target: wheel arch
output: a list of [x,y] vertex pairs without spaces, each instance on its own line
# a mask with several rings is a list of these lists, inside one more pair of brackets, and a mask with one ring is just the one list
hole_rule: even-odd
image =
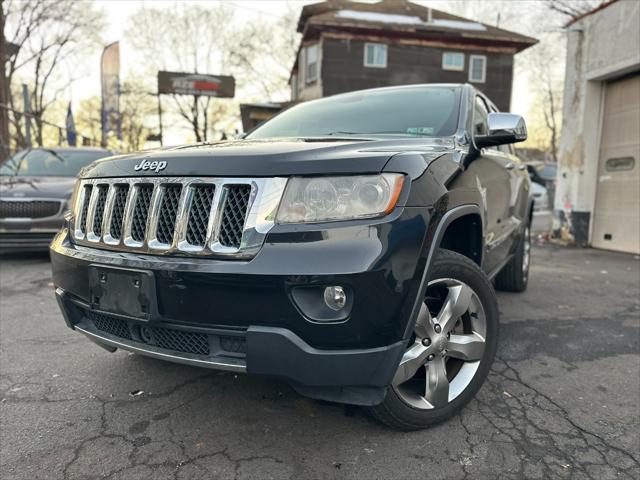
[[469,258],[479,266],[482,266],[483,249],[482,219],[479,213],[474,213],[468,212],[459,217],[449,221],[443,234],[438,247],[453,251],[461,254]]
[[449,226],[458,220],[467,217],[470,219],[477,219],[479,227],[480,245],[480,262],[482,261],[483,241],[483,231],[482,214],[480,208],[477,204],[463,204],[452,208],[444,213],[438,223],[428,248],[427,258],[416,297],[415,297],[409,320],[406,325],[403,338],[407,339],[412,331],[425,294],[434,259],[437,251],[441,245]]

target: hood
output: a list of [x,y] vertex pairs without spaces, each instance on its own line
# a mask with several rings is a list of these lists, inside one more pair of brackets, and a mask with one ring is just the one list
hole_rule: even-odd
[[256,177],[324,174],[379,173],[392,156],[401,152],[415,152],[434,158],[454,147],[453,140],[447,138],[439,139],[403,139],[381,140],[355,139],[322,139],[242,140],[144,152],[98,160],[82,170],[80,175],[85,178],[144,176],[218,176],[233,177],[252,176]]
[[5,198],[44,198],[69,199],[72,195],[76,179],[73,177],[52,177],[42,176],[38,177],[26,176],[0,176],[0,197]]

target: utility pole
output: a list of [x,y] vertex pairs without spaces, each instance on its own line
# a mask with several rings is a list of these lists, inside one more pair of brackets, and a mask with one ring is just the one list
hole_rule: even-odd
[[28,86],[26,84],[22,84],[22,91],[24,104],[23,113],[24,118],[25,122],[25,131],[26,147],[30,149],[32,145],[31,142],[31,116],[29,96]]
[[160,145],[162,148],[163,144],[163,131],[162,112],[161,97],[159,91],[157,95],[158,107],[159,129],[159,139]]
[[0,5],[0,161],[6,160],[10,153],[9,123],[8,108],[8,94],[9,90],[6,77],[6,63],[10,55],[7,43],[4,36],[5,24],[4,5]]

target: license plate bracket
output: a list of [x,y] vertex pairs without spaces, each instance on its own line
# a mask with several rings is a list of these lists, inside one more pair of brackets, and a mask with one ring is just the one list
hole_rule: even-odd
[[152,272],[142,270],[128,269],[91,265],[88,270],[89,274],[90,306],[92,310],[135,318],[148,321],[156,314],[155,291],[155,278]]

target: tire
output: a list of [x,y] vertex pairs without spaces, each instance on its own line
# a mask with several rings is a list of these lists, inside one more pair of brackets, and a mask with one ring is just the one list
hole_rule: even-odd
[[497,290],[511,292],[523,292],[527,289],[529,276],[531,242],[530,241],[530,228],[528,224],[519,239],[515,255],[513,257],[498,274],[495,278],[495,285]]
[[[492,284],[483,271],[469,258],[454,252],[440,249],[434,263],[424,303],[416,321],[415,329],[393,380],[382,403],[368,408],[369,413],[379,421],[392,428],[405,431],[418,430],[441,422],[453,416],[470,401],[485,381],[494,358],[497,344],[498,326],[498,312],[496,296]],[[416,365],[420,365],[413,376],[411,372]],[[467,353],[461,346],[472,347]],[[449,316],[444,305],[450,305]],[[468,360],[462,360],[461,356],[467,356]]]

